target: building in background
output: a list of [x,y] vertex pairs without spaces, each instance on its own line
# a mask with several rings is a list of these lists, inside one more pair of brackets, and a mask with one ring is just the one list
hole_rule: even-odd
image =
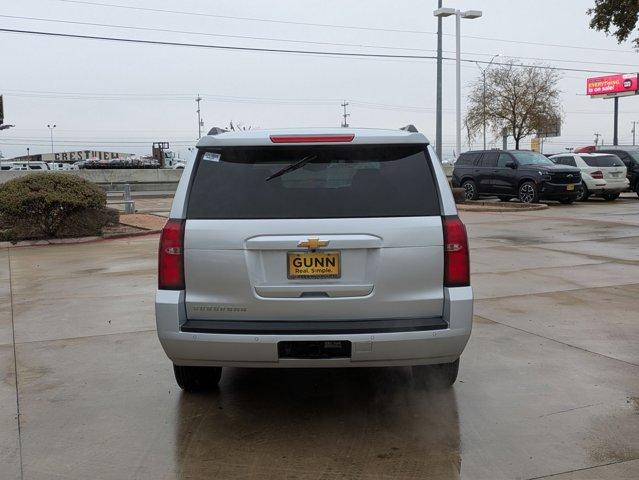
[[78,151],[59,152],[51,153],[46,153],[31,155],[25,155],[9,159],[3,159],[7,161],[37,161],[52,162],[73,163],[79,161],[84,161],[92,159],[103,160],[110,160],[120,158],[127,158],[137,156],[132,153],[86,150],[80,150]]

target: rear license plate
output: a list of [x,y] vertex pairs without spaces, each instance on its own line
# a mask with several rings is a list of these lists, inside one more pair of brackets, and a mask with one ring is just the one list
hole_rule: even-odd
[[340,252],[331,251],[333,252],[287,252],[287,275],[289,279],[304,278],[312,279],[313,278],[340,278],[341,274],[340,256]]
[[575,185],[573,184],[568,184],[566,188],[567,188],[568,191],[573,191],[575,187]]
[[351,358],[351,341],[283,341],[278,343],[278,355],[280,359],[290,358],[297,359],[318,359],[341,358]]

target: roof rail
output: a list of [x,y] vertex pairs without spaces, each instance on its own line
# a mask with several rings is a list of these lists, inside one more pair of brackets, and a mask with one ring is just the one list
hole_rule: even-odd
[[412,133],[418,133],[418,131],[416,127],[414,125],[410,124],[400,128],[400,130],[406,131]]
[[220,135],[218,134],[229,132],[226,129],[218,127],[212,127],[207,134],[208,135]]

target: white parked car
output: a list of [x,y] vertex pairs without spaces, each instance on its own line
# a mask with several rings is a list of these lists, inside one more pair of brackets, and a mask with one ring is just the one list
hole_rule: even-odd
[[412,127],[400,130],[354,129],[300,129],[267,131],[251,130],[206,135],[198,141],[196,159],[187,163],[175,195],[169,219],[161,235],[159,251],[159,282],[155,304],[158,337],[173,366],[178,385],[189,392],[217,386],[223,367],[356,367],[411,366],[415,380],[434,379],[449,386],[456,380],[460,358],[471,333],[473,304],[466,230],[458,215],[446,176],[426,137]]
[[61,171],[78,170],[78,166],[77,168],[74,164],[59,162],[50,162],[49,161],[48,166],[50,170],[59,171]]
[[576,166],[581,170],[583,187],[579,197],[577,197],[577,201],[586,201],[590,195],[598,195],[609,201],[617,199],[621,193],[629,188],[629,181],[626,177],[627,169],[625,165],[620,158],[615,155],[606,153],[572,153],[555,155],[549,158],[557,164],[572,166]]
[[4,162],[0,162],[0,170],[5,171],[34,171],[49,170],[47,163],[40,161],[23,162],[9,161]]

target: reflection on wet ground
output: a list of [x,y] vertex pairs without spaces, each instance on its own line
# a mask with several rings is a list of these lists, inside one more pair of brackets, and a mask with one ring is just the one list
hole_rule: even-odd
[[409,369],[360,369],[348,371],[308,370],[274,371],[252,370],[229,370],[219,392],[213,394],[181,397],[177,405],[181,421],[176,432],[176,461],[184,478],[277,478],[422,478],[427,471],[430,478],[458,478],[460,462],[458,416],[454,390],[427,391],[413,388]]

